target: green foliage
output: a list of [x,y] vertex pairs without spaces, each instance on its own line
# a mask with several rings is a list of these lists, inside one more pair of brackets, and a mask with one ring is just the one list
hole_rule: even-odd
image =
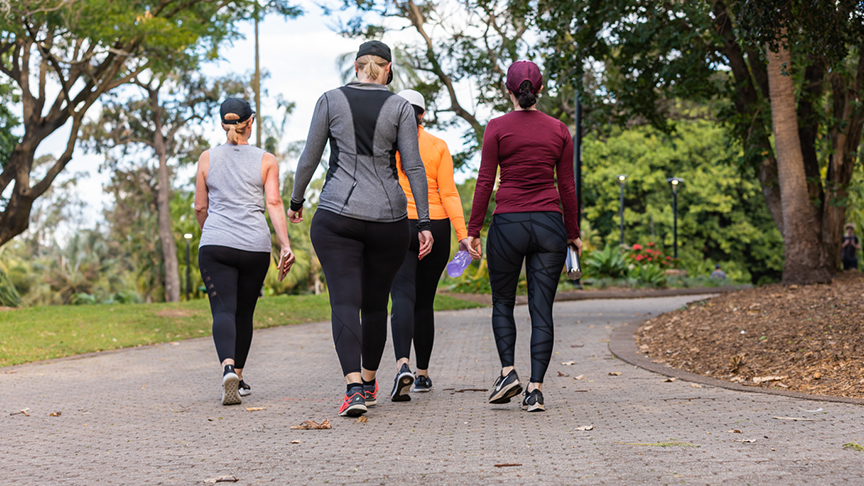
[[660,265],[649,263],[650,264],[634,265],[628,272],[628,277],[634,280],[639,284],[654,288],[662,287],[666,287],[666,277],[664,269]]
[[583,263],[588,271],[586,277],[589,276],[596,278],[619,278],[627,272],[628,265],[626,259],[617,245],[607,243],[603,250],[596,250],[590,253],[584,258]]
[[22,305],[22,301],[21,297],[12,281],[7,274],[5,266],[0,262],[0,306],[11,307],[19,307]]

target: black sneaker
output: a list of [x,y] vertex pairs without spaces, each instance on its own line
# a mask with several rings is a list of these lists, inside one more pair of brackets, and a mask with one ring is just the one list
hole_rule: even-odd
[[394,381],[394,385],[391,394],[391,400],[396,402],[407,401],[411,400],[409,393],[410,386],[414,383],[414,377],[407,364],[403,364]]
[[365,403],[367,407],[371,407],[377,405],[377,395],[379,388],[376,379],[370,384],[363,383]]
[[224,367],[223,378],[223,394],[222,401],[223,405],[233,405],[241,403],[241,399],[238,391],[240,380],[237,374],[235,373],[233,365],[227,365]]
[[541,412],[545,411],[544,401],[542,392],[538,389],[528,392],[527,388],[522,403],[522,409],[531,412]]
[[342,405],[340,406],[339,413],[340,416],[355,417],[365,414],[368,410],[365,401],[365,394],[362,385],[356,387],[352,387],[350,394],[346,392]]
[[515,370],[513,370],[506,376],[499,376],[494,383],[492,392],[489,398],[489,403],[498,404],[509,403],[512,397],[519,395],[522,390],[522,388]]
[[420,375],[415,376],[414,384],[411,390],[413,392],[427,392],[431,391],[432,387],[432,382],[429,377]]
[[239,383],[238,390],[239,395],[242,397],[247,396],[251,394],[251,388],[245,381],[241,379]]

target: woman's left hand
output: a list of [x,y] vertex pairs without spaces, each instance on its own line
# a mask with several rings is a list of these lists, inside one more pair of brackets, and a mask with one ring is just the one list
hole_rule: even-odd
[[575,239],[568,239],[568,245],[572,245],[576,247],[578,256],[582,257],[581,256],[582,250],[582,243],[581,238],[577,238]]
[[304,208],[300,208],[297,212],[290,209],[289,208],[287,212],[287,216],[288,220],[292,223],[299,223],[303,221],[302,214]]
[[469,238],[465,238],[461,240],[460,239],[458,246],[458,251],[469,251]]
[[431,231],[427,230],[419,232],[418,237],[420,246],[419,247],[419,259],[421,260],[427,255],[431,252],[432,247],[434,240]]

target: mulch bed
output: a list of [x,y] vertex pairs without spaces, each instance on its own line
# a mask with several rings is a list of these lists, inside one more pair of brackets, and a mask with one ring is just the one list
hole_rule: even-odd
[[831,284],[787,287],[778,284],[724,294],[651,319],[642,324],[637,333],[638,349],[653,359],[690,372],[748,385],[791,390],[812,394],[864,398],[864,274],[855,273],[838,276]]

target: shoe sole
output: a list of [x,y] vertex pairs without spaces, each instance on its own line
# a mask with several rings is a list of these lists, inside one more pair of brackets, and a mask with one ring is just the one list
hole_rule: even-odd
[[528,412],[544,412],[546,407],[542,404],[537,403],[532,405],[524,406],[522,407]]
[[236,374],[230,373],[223,377],[223,390],[222,405],[235,405],[241,403],[241,399],[238,391],[240,379]]
[[522,387],[520,383],[516,382],[515,383],[505,388],[498,392],[489,399],[489,404],[500,404],[509,403],[513,397],[519,395],[522,391]]
[[409,393],[410,388],[414,381],[413,375],[408,373],[402,373],[397,378],[397,386],[391,394],[391,401],[398,402],[411,400]]
[[423,393],[432,391],[432,389],[431,387],[427,388],[422,388],[412,387],[411,390],[411,392]]
[[366,408],[367,407],[372,407],[376,405],[377,403],[377,398],[376,400],[368,401],[369,400],[365,401]]
[[368,412],[367,407],[363,404],[358,404],[348,407],[345,411],[340,412],[339,416],[352,417],[356,417],[364,414]]
[[251,395],[251,391],[247,391],[242,389],[240,389],[239,388],[238,393],[241,397],[243,397]]

